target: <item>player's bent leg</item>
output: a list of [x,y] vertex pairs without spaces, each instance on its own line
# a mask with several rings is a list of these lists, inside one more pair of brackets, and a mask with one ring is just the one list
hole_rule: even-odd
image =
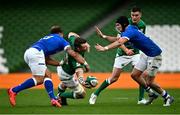
[[60,103],[59,103],[54,94],[54,90],[52,81],[51,77],[51,73],[46,69],[44,81],[44,86],[48,94],[51,101],[51,104],[52,106],[61,107]]
[[23,90],[36,86],[38,84],[37,80],[33,77],[33,78],[28,79],[21,84],[15,87],[8,89],[8,93],[10,102],[12,106],[15,106],[16,104],[16,99],[15,98],[18,93]]
[[139,70],[135,68],[134,68],[132,73],[131,76],[138,84],[139,82],[139,85],[143,86],[147,93],[148,93],[149,97],[149,98],[145,104],[147,105],[152,103],[152,101],[156,99],[158,96],[158,95],[154,93],[152,89],[149,87],[147,83],[141,75],[142,73],[143,72]]

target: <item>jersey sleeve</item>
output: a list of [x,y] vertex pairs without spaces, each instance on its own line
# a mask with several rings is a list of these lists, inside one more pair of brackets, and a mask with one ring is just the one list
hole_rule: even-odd
[[71,47],[69,43],[69,41],[68,43],[65,39],[63,42],[64,50],[66,51],[68,47]]
[[132,31],[128,30],[124,32],[123,32],[121,36],[121,38],[130,40],[130,39],[134,37],[134,33]]

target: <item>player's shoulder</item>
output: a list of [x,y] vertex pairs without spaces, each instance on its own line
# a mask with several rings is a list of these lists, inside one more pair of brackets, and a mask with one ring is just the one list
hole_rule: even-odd
[[74,49],[74,43],[76,38],[73,36],[72,36],[68,38],[68,41],[73,49]]
[[128,25],[126,31],[130,31],[137,30],[139,28],[137,26],[133,25]]
[[138,25],[141,27],[146,27],[146,24],[142,19],[140,20]]

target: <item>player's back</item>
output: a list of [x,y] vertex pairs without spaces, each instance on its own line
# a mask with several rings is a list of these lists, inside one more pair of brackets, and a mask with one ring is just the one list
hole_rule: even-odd
[[125,32],[122,32],[122,37],[128,37],[130,42],[132,42],[135,47],[139,49],[143,52],[148,56],[153,57],[161,54],[162,50],[148,37],[143,33],[135,26],[131,25],[130,25],[126,28]]
[[69,43],[62,37],[58,34],[52,34],[48,35],[42,38],[31,46],[39,50],[43,50],[45,55],[47,56],[50,55],[54,54],[60,51],[64,50],[65,47],[69,45]]

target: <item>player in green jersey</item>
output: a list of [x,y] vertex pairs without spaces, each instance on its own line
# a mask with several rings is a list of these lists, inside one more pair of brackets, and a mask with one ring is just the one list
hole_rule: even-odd
[[[102,91],[111,84],[117,81],[119,77],[121,72],[122,72],[122,69],[130,63],[131,63],[133,67],[138,61],[139,59],[139,50],[133,47],[133,45],[129,42],[127,42],[119,48],[117,49],[116,58],[115,58],[113,71],[111,76],[104,81],[95,92],[91,94],[91,96],[89,100],[89,104],[95,104],[97,97],[100,93]],[[131,18],[129,18],[130,25],[131,24],[135,25],[143,32],[145,32],[145,24],[141,19],[141,12],[140,8],[135,7],[131,9]],[[96,31],[97,33],[100,37],[105,39],[109,41],[109,42],[113,42],[117,40],[121,34],[118,30],[119,29],[116,29],[119,33],[117,37],[109,36],[104,35],[99,29],[100,28],[96,27]],[[146,100],[144,98],[144,89],[142,88],[140,88],[140,97],[138,103],[139,104],[145,104],[146,102]]]
[[[58,97],[61,104],[63,105],[67,105],[67,103],[66,98],[77,99],[84,98],[86,93],[84,89],[84,87],[89,88],[91,87],[85,82],[83,73],[84,73],[85,66],[84,65],[79,63],[71,56],[67,54],[66,53],[65,58],[61,62],[61,66],[57,67],[57,71],[59,78],[61,81],[58,87],[58,93],[57,97]],[[78,52],[83,58],[86,51],[89,51],[90,46],[85,39],[80,38],[76,33],[70,32],[68,36],[68,40],[73,50],[77,52]],[[72,90],[72,91],[69,92],[65,91],[68,88]]]
[[[146,26],[146,25],[142,19],[141,20],[142,13],[140,8],[135,6],[135,8],[134,6],[131,10],[131,18],[129,18],[129,24],[134,25],[136,25],[139,29],[140,30],[145,34]],[[139,86],[139,96],[137,104],[145,104],[146,102],[146,100],[144,98],[144,93],[145,91],[143,87],[141,86]],[[145,71],[142,75],[143,75],[144,78],[145,76],[146,78],[147,74]]]

